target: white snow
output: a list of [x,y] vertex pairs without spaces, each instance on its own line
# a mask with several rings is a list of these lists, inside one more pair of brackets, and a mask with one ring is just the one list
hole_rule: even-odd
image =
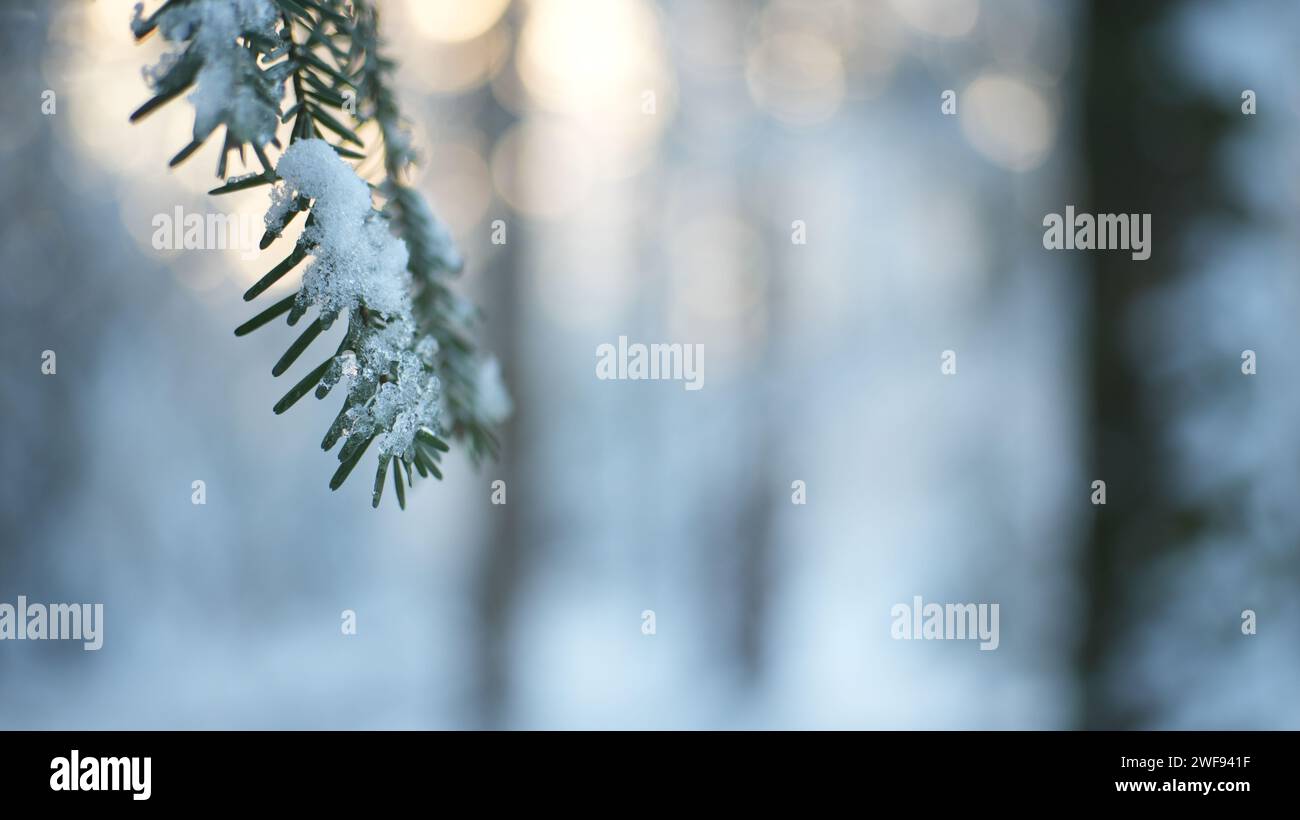
[[[398,377],[396,381],[388,381],[380,385],[373,402],[366,410],[369,418],[354,413],[354,419],[359,422],[368,422],[376,427],[387,431],[379,441],[380,452],[400,455],[411,452],[415,432],[423,425],[438,430],[436,422],[440,409],[440,382],[430,371],[431,361],[422,360],[417,353],[405,348],[397,356]],[[389,354],[387,350],[395,340],[385,338],[383,333],[367,338],[361,359],[368,361],[387,358]],[[408,347],[410,342],[409,325],[397,331],[405,335]],[[391,324],[387,331],[391,331],[395,328]]]
[[[262,145],[273,139],[278,123],[278,99],[283,90],[282,85],[274,84],[267,87],[277,102],[273,106],[259,96],[240,75],[258,71],[255,56],[237,41],[246,32],[256,32],[275,39],[276,7],[268,0],[196,0],[168,8],[159,15],[158,27],[164,39],[172,43],[192,41],[190,47],[202,60],[194,90],[188,98],[195,108],[194,137],[203,139],[222,122],[227,123],[237,135]],[[152,88],[179,56],[179,52],[164,55],[158,65],[145,71],[145,78]],[[143,4],[136,4],[131,28],[138,33],[143,25]]]
[[490,424],[497,424],[507,420],[514,408],[503,381],[498,360],[491,355],[480,361],[476,381],[476,399],[478,414],[481,419]]
[[427,426],[437,431],[440,385],[432,370],[437,347],[429,336],[417,341],[411,301],[412,279],[407,269],[408,253],[405,243],[391,233],[387,222],[373,207],[369,187],[323,139],[295,141],[282,155],[276,169],[281,180],[272,191],[266,222],[272,229],[281,226],[293,202],[300,196],[311,199],[312,224],[304,230],[302,240],[313,254],[303,276],[299,300],[316,306],[327,319],[363,306],[384,315],[387,324],[381,328],[366,327],[358,350],[344,357],[330,375],[346,379],[355,392],[374,398],[349,410],[348,435],[383,434],[378,443],[382,454],[409,454],[417,428]]
[[279,228],[294,201],[300,194],[315,201],[311,209],[312,223],[302,235],[314,258],[303,277],[303,299],[317,305],[323,314],[332,315],[347,312],[361,304],[384,314],[409,316],[411,279],[406,267],[408,259],[405,243],[391,234],[387,223],[373,208],[369,187],[324,140],[316,139],[294,142],[280,158],[276,170],[282,181],[272,191],[272,204],[265,217],[268,227]]
[[411,210],[409,221],[416,225],[421,232],[421,238],[428,253],[449,270],[457,271],[463,266],[463,260],[446,225],[437,217],[429,207],[423,196],[416,194],[407,199],[408,206]]

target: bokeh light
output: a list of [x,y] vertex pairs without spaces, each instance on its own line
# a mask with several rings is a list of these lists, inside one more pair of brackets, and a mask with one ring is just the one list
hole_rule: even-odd
[[953,39],[963,37],[971,33],[979,16],[979,0],[890,0],[890,5],[901,20],[917,31],[936,38]]
[[425,37],[445,43],[462,43],[480,37],[495,25],[509,6],[510,0],[406,0],[406,12],[418,32]]
[[1013,171],[1028,171],[1040,165],[1049,153],[1056,135],[1056,117],[1043,92],[1018,78],[1001,74],[984,74],[973,81],[960,97],[960,118],[963,133],[976,150],[997,165]]

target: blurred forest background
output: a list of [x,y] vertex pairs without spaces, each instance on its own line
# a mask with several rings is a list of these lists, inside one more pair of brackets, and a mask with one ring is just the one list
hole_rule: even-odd
[[[176,208],[263,213],[265,189],[214,201],[216,141],[174,172],[165,163],[188,140],[192,114],[180,104],[131,127],[126,116],[148,96],[139,72],[164,46],[132,43],[129,1],[9,0],[0,10],[10,80],[0,103],[0,422],[0,601],[104,602],[104,649],[51,641],[0,643],[0,728],[1185,728],[1300,728],[1300,268],[1300,7],[1292,2],[1058,2],[1011,0],[385,0],[382,21],[424,162],[417,180],[469,259],[461,284],[480,303],[516,407],[498,464],[449,463],[446,482],[418,485],[403,514],[391,502],[372,512],[364,478],[328,492],[334,460],[316,447],[338,401],[305,401],[280,418],[269,409],[287,387],[268,371],[294,333],[281,325],[240,340],[231,331],[252,313],[239,294],[275,260],[227,251],[154,251],[152,217]],[[1044,251],[1041,218],[1070,204],[1082,212],[1153,213],[1154,254],[1139,264],[1125,253]],[[705,344],[706,388],[595,379],[595,347],[618,338]],[[889,609],[912,600],[1000,603],[1000,648],[982,653],[972,641],[891,641]],[[940,377],[939,354],[957,350],[959,375]],[[1108,481],[1107,505],[1089,503],[1093,479]],[[342,610],[357,612],[358,635],[340,635]],[[1259,375],[1241,375],[1244,349],[1257,351]],[[493,480],[507,481],[508,504],[489,503]],[[57,376],[39,372],[44,349],[57,351]],[[1258,635],[1241,634],[1244,609],[1258,613]],[[193,480],[206,481],[207,505],[190,504]],[[946,89],[957,91],[958,116],[939,110]],[[790,503],[793,480],[806,481],[808,504]],[[1258,114],[1242,115],[1242,90],[1257,93]],[[807,224],[807,245],[790,243],[792,221]],[[43,90],[56,91],[57,113],[41,114]],[[496,219],[507,223],[507,244],[489,242]],[[656,612],[656,635],[641,634],[644,609]]]

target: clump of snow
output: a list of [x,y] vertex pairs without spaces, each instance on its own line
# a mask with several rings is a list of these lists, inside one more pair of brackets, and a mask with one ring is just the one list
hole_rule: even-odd
[[[167,42],[189,43],[183,51],[202,62],[195,79],[195,89],[188,98],[195,108],[194,139],[203,140],[220,124],[225,123],[237,137],[261,145],[273,140],[276,131],[283,85],[258,67],[254,53],[241,45],[238,39],[247,33],[256,33],[275,40],[276,8],[270,0],[192,0],[165,8],[158,15],[158,29]],[[157,65],[145,71],[145,79],[154,90],[181,58],[181,51],[166,54]],[[144,29],[143,4],[136,4],[131,26],[138,36]]]
[[413,136],[411,130],[405,127],[385,127],[383,131],[386,152],[400,167],[415,163],[416,155],[413,146]]
[[408,221],[419,231],[421,242],[434,263],[449,271],[458,272],[463,267],[464,261],[451,236],[450,230],[432,211],[422,196],[415,194],[407,199],[408,207],[412,212]]
[[266,225],[273,230],[281,227],[295,200],[301,196],[313,200],[310,223],[301,239],[310,249],[313,259],[304,275],[300,300],[317,305],[323,315],[330,317],[353,310],[360,305],[386,315],[409,317],[411,288],[406,244],[391,234],[387,221],[373,209],[369,187],[323,139],[295,141],[280,158],[276,171],[282,181],[272,190],[272,204],[266,215]]
[[432,336],[426,335],[416,344],[416,353],[425,362],[432,366],[435,358],[439,350],[439,346],[436,339]]
[[501,375],[499,363],[495,357],[489,356],[480,361],[476,375],[475,388],[479,418],[490,424],[497,424],[506,420],[514,409]]
[[[158,63],[152,66],[145,65],[142,69],[142,75],[149,88],[157,90],[166,76],[175,66],[178,61],[179,54],[175,52],[166,52],[160,58]],[[137,28],[138,16],[141,11],[141,5],[136,5],[137,20],[133,21],[133,29]]]
[[374,210],[368,186],[323,139],[295,141],[280,158],[276,171],[281,180],[273,190],[265,224],[277,231],[299,198],[311,199],[310,220],[300,240],[312,255],[298,297],[301,306],[315,305],[327,320],[363,307],[382,316],[382,326],[363,325],[357,350],[342,353],[327,373],[327,386],[347,379],[353,397],[360,400],[348,412],[347,435],[378,436],[381,454],[410,454],[415,433],[422,425],[436,430],[441,388],[433,368],[437,347],[432,337],[417,338],[411,300],[412,280],[407,268],[408,254],[405,243],[390,232],[387,220]]

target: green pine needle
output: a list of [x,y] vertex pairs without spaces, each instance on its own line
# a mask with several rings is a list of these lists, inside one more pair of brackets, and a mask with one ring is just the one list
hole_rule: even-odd
[[[415,190],[400,184],[414,160],[407,130],[388,77],[396,65],[382,53],[375,0],[271,0],[280,15],[270,29],[261,18],[233,44],[236,94],[244,94],[288,129],[288,143],[323,137],[340,157],[360,162],[376,154],[382,159],[383,178],[371,188],[383,201],[382,212],[408,249],[417,337],[431,336],[438,348],[428,373],[442,384],[442,414],[451,437],[465,445],[476,461],[496,451],[495,423],[480,401],[479,384],[485,357],[473,342],[470,325],[463,317],[477,315],[447,285],[463,264],[446,231]],[[354,380],[354,353],[393,319],[360,305],[349,314],[347,332],[336,353],[305,375],[272,408],[276,414],[284,413],[310,391],[322,399],[346,376],[349,391],[321,444],[326,451],[343,439],[330,489],[341,487],[373,441],[389,431],[355,423],[368,410],[385,380],[396,378],[397,369],[373,383]],[[169,24],[170,15],[187,22],[195,4],[225,0],[168,0],[146,18],[138,14],[131,27],[138,41],[160,28],[166,37],[179,37],[177,54],[154,70],[152,97],[129,115],[132,122],[148,117],[203,82],[202,70],[214,47],[200,47],[194,38],[199,23]],[[267,146],[281,148],[280,138],[238,118],[233,105],[220,124],[225,126],[217,176],[224,177],[228,156],[235,151],[242,161],[250,147],[262,171],[226,180],[208,193],[218,196],[278,182]],[[378,507],[390,461],[398,506],[405,509],[407,488],[417,478],[443,478],[437,462],[451,447],[437,431],[421,427],[405,453],[381,449],[372,498]],[[301,289],[261,311],[234,330],[242,337],[286,314],[288,325],[295,325],[312,303]],[[253,301],[310,257],[313,248],[300,239],[291,252],[245,292],[244,300]],[[274,364],[273,375],[282,376],[331,324],[335,314],[317,316]],[[313,227],[312,202],[299,198],[277,225],[269,225],[258,247],[268,249],[298,213],[308,213],[307,229]],[[211,135],[196,130],[192,140],[169,161],[174,167],[193,155]],[[365,146],[359,126],[374,122],[381,138],[378,146]]]

